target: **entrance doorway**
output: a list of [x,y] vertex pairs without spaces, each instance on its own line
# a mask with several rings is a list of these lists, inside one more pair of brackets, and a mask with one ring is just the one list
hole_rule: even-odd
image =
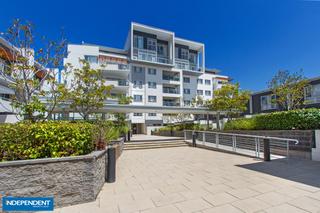
[[143,134],[145,133],[144,128],[144,124],[142,123],[133,123],[132,126],[132,133],[135,134]]

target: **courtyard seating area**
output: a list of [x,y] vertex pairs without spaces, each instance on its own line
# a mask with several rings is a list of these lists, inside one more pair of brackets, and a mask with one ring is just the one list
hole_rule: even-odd
[[320,206],[320,163],[312,161],[279,159],[267,162],[254,158],[197,148],[187,147],[179,147],[175,148],[125,151],[117,163],[117,181],[113,183],[106,183],[95,202],[71,206],[54,210],[59,213],[86,212],[113,212],[117,213],[138,212],[149,213],[157,212],[161,213],[190,212],[201,212],[205,213],[216,212],[319,212]]

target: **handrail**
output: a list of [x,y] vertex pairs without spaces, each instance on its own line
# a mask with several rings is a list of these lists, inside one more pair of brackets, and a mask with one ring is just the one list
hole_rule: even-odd
[[206,131],[190,130],[183,130],[186,132],[194,132],[209,133],[223,135],[235,136],[246,137],[256,138],[269,139],[285,141],[290,141],[295,142],[295,145],[299,144],[299,141],[296,139],[285,138],[273,137],[268,136],[252,135],[245,134],[231,133],[226,133],[210,131]]

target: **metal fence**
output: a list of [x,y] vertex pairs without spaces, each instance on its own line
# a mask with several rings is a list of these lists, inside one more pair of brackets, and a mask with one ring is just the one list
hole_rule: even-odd
[[263,136],[242,134],[227,133],[219,132],[204,131],[200,131],[184,130],[184,140],[189,143],[193,143],[194,146],[198,145],[201,146],[216,149],[247,155],[256,157],[261,158],[268,159],[268,154],[271,159],[290,157],[290,143],[298,144],[300,142],[295,139],[284,138]]

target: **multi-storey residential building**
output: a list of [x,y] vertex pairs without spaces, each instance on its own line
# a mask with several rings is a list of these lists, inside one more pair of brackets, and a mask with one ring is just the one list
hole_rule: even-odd
[[[76,67],[80,66],[79,59],[84,59],[90,62],[91,66],[102,69],[107,85],[114,85],[112,92],[113,95],[122,94],[133,97],[131,105],[142,105],[172,107],[191,107],[192,100],[197,96],[201,96],[205,100],[212,98],[214,90],[219,88],[224,83],[230,79],[226,76],[218,75],[216,71],[205,69],[205,44],[176,37],[174,32],[164,30],[135,23],[132,22],[124,49],[118,49],[89,44],[72,44],[68,45],[68,56],[65,60],[65,63],[69,63]],[[145,133],[148,126],[159,126],[163,125],[163,114],[158,112],[152,113],[131,113],[129,117],[136,133]]]
[[11,101],[10,101],[13,95],[15,94],[14,90],[9,87],[10,82],[10,78],[7,74],[9,69],[10,63],[13,60],[11,55],[12,47],[6,40],[0,37],[0,123],[9,122],[15,121],[15,117],[12,112]]
[[[273,100],[277,98],[276,97],[272,92],[271,90],[266,90],[262,91],[256,92],[251,95],[246,114],[253,114],[266,113],[284,110]],[[320,108],[320,77],[318,77],[314,78],[308,79],[308,86],[304,88],[304,104],[300,107],[303,108]]]

